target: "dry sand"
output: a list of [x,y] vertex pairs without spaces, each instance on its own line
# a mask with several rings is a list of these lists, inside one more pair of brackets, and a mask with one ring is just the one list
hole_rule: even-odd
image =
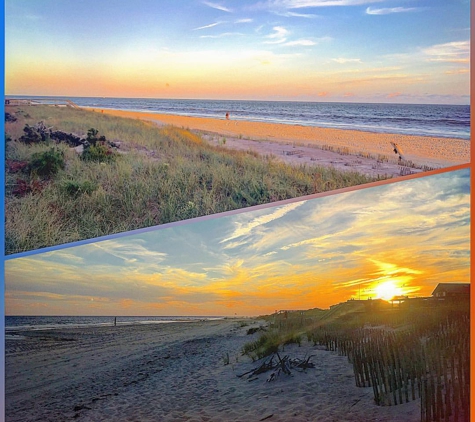
[[[357,171],[372,176],[382,175],[397,176],[423,171],[419,169],[409,168],[403,169],[398,163],[398,156],[394,153],[391,142],[395,142],[401,149],[405,159],[420,167],[441,168],[470,162],[470,142],[462,139],[427,137],[357,131],[294,125],[194,117],[115,110],[104,110],[104,113],[123,117],[143,119],[161,124],[169,124],[203,132],[204,138],[213,143],[236,149],[253,150],[263,155],[272,155],[291,164],[316,164],[335,167],[336,169]],[[331,147],[333,151],[323,150]],[[225,137],[226,143],[222,142]]]
[[[282,374],[274,381],[267,382],[268,372],[250,380],[240,375],[259,365],[239,353],[243,344],[256,339],[259,334],[246,335],[247,329],[260,323],[258,321],[244,327],[237,319],[201,322],[119,326],[25,332],[26,339],[6,340],[6,421],[185,421],[271,421],[374,421],[415,422],[420,420],[420,400],[388,408],[374,405],[372,388],[356,388],[352,368],[346,357],[322,350],[309,343],[287,346],[284,353],[293,358],[303,358],[311,354],[316,367],[302,372],[293,371],[290,376]],[[229,364],[224,363],[229,355]]]

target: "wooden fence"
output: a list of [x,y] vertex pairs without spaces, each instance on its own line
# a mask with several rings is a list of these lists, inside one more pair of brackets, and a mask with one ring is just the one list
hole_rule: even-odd
[[339,328],[323,327],[312,332],[312,338],[314,342],[325,346],[327,350],[336,351],[341,355],[346,355],[353,366],[356,386],[361,387],[372,387],[376,405],[391,406],[409,402],[421,398],[421,421],[469,422],[470,348],[470,323],[468,317],[463,315],[457,315],[435,326],[431,324],[400,332],[371,329],[358,329],[350,330]]

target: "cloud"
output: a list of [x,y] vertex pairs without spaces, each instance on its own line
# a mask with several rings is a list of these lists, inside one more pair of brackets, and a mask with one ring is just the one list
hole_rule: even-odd
[[203,35],[199,37],[202,38],[214,38],[214,39],[218,38],[222,38],[232,36],[240,36],[244,35],[244,34],[236,32],[225,32],[227,33],[223,33],[215,35]]
[[446,74],[452,75],[461,74],[465,74],[469,73],[469,69],[467,68],[464,68],[460,69],[450,70],[443,72]]
[[381,82],[393,82],[409,84],[420,83],[424,83],[424,78],[420,77],[403,74],[394,74],[390,75],[377,75],[369,76],[364,78],[343,80],[338,84],[347,86],[349,85],[353,85],[359,86],[369,84],[375,84]]
[[317,43],[311,40],[304,39],[300,39],[300,40],[293,41],[285,43],[284,45],[289,46],[312,46],[317,44]]
[[237,238],[251,234],[252,231],[261,226],[283,217],[288,213],[303,205],[305,201],[288,204],[278,208],[269,214],[265,214],[261,216],[255,218],[249,222],[245,224],[238,221],[235,223],[236,227],[232,233],[227,237],[218,243],[223,243],[228,242]]
[[288,17],[297,17],[311,19],[318,18],[319,16],[320,15],[310,14],[305,14],[293,12],[288,12],[290,11],[283,12],[275,11],[274,13],[279,16]]
[[345,6],[354,6],[366,4],[377,3],[384,0],[270,0],[260,4],[259,7],[270,8],[293,9],[316,7]]
[[264,42],[267,44],[273,44],[282,43],[284,42],[288,39],[286,38],[289,33],[289,31],[288,30],[281,26],[276,26],[272,28],[275,32],[266,36],[266,38],[273,40],[274,41],[268,41]]
[[92,243],[84,247],[97,249],[109,255],[131,264],[132,263],[146,259],[155,262],[162,262],[168,255],[165,253],[153,251],[149,249],[144,245],[142,240],[138,239],[126,242],[121,239],[111,240],[103,242]]
[[224,22],[217,22],[207,25],[195,28],[192,30],[201,30],[214,27],[223,23]]
[[361,59],[357,58],[335,58],[331,60],[333,61],[341,64],[352,63],[361,63]]
[[460,63],[469,63],[470,41],[466,40],[467,41],[460,41],[450,42],[442,44],[438,44],[422,49],[423,53],[428,56],[429,61],[437,62]]
[[230,13],[234,12],[230,9],[220,4],[212,2],[207,1],[203,1],[203,4],[212,8]]
[[383,15],[397,13],[409,12],[412,11],[418,10],[421,8],[406,8],[402,7],[386,8],[374,9],[370,7],[369,6],[366,10],[366,14],[371,15]]
[[253,19],[249,18],[244,18],[242,19],[238,19],[233,23],[249,23],[253,22]]
[[387,94],[386,98],[393,98],[398,97],[402,95],[400,92],[393,92],[395,93],[391,93]]

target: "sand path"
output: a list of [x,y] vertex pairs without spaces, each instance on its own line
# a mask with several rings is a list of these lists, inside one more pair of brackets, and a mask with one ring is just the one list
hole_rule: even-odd
[[[294,371],[291,376],[281,374],[274,382],[266,382],[268,375],[264,373],[252,381],[237,376],[259,365],[240,355],[240,350],[244,343],[257,338],[258,334],[245,335],[249,326],[243,326],[237,320],[125,326],[28,332],[26,340],[6,340],[6,421],[209,421],[374,421],[415,422],[420,420],[419,401],[387,408],[374,405],[371,388],[356,388],[352,369],[346,357],[322,350],[308,343],[288,346],[283,353],[302,358],[311,353],[316,367],[302,372]],[[229,355],[229,365],[224,361]]]
[[[104,113],[129,118],[135,118],[197,130],[215,134],[217,142],[219,137],[227,137],[225,147],[245,149],[258,149],[261,154],[275,154],[277,145],[277,156],[282,155],[280,145],[290,145],[304,151],[293,158],[306,158],[310,161],[319,155],[312,156],[307,148],[319,148],[320,154],[332,151],[322,151],[321,148],[330,148],[334,151],[339,151],[345,154],[337,154],[341,157],[351,153],[353,159],[342,158],[346,162],[350,162],[349,166],[355,169],[364,162],[364,155],[373,154],[372,165],[377,161],[378,157],[387,157],[397,169],[397,157],[390,143],[395,141],[402,150],[405,159],[418,165],[439,168],[470,162],[470,141],[461,139],[403,135],[397,134],[376,133],[360,131],[284,124],[206,118],[117,110],[104,110]],[[358,161],[353,158],[359,154]],[[390,168],[388,175],[394,172]]]

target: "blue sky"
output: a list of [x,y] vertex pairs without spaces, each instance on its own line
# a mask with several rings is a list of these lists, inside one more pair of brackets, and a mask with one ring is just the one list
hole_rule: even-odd
[[164,1],[146,0],[86,0],[80,1],[38,0],[6,0],[6,94],[175,98],[249,99],[469,104],[469,0],[243,0],[239,1],[175,0]]
[[327,308],[333,304],[353,298],[382,297],[389,285],[392,293],[428,297],[439,282],[469,282],[470,252],[469,169],[455,171],[276,206],[203,220],[193,221],[103,241],[7,260],[5,302],[7,315],[248,315],[268,314],[280,309]]

